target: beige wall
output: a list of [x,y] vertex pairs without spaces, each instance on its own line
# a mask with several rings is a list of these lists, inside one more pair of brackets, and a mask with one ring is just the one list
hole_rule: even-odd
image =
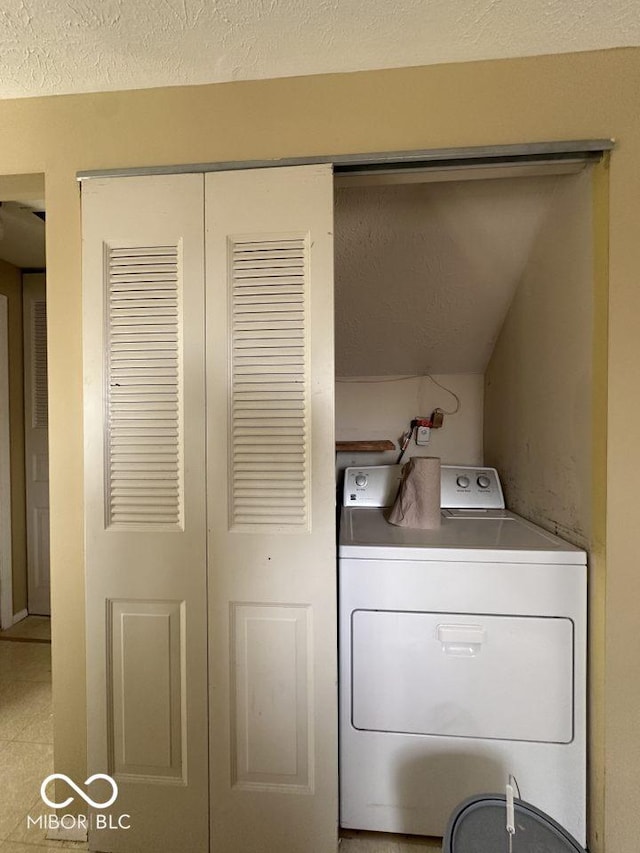
[[498,338],[485,377],[485,424],[484,445],[486,462],[499,468],[509,508],[581,547],[591,547],[591,407],[593,327],[593,277],[591,172],[558,180],[551,207],[538,232],[524,272]]
[[19,613],[27,607],[26,521],[25,510],[24,418],[23,369],[23,324],[21,271],[13,265],[0,260],[0,292],[7,297],[8,307],[9,357],[10,435],[11,447],[10,453],[11,467],[12,556],[13,606],[13,614]]
[[601,388],[607,361],[602,338],[606,336],[606,279],[602,266],[602,239],[594,224],[605,228],[601,209],[606,199],[606,166],[600,165],[594,170],[558,181],[552,205],[535,242],[530,258],[498,339],[485,376],[485,459],[500,470],[509,508],[589,551],[589,754],[590,848],[601,849],[599,834],[604,802],[604,580],[601,522],[605,507],[602,486],[604,457],[596,448],[604,443],[601,413],[606,405],[606,389]]
[[[609,853],[633,853],[640,833],[640,814],[636,802],[640,781],[640,739],[637,732],[640,683],[635,676],[640,658],[640,574],[637,570],[637,512],[632,473],[640,469],[639,401],[633,393],[640,357],[638,270],[640,266],[640,124],[638,120],[640,49],[622,50],[339,75],[136,92],[7,101],[0,103],[0,174],[46,173],[48,242],[50,407],[55,745],[56,769],[81,780],[85,769],[84,632],[83,609],[81,295],[79,190],[74,178],[77,169],[432,147],[479,145],[613,136],[619,141],[610,168],[609,323],[608,373],[596,376],[597,387],[608,386],[607,433],[606,602],[600,589],[607,629],[598,646],[606,669],[606,686],[601,695],[606,751],[599,772],[606,775],[605,822],[596,814],[597,850],[604,838]],[[598,444],[593,453],[602,460],[603,446]],[[598,440],[604,437],[600,410]],[[606,349],[599,341],[600,366]]]
[[338,178],[334,222],[336,325],[336,373],[345,376],[418,374],[425,373],[484,374],[494,344],[559,178],[550,175],[524,178],[478,179],[487,171],[479,168],[464,180],[443,180],[409,184],[341,186],[345,178]]
[[594,265],[593,336],[592,439],[592,523],[589,567],[588,676],[590,684],[588,714],[590,752],[589,757],[589,792],[592,812],[598,819],[592,822],[591,835],[596,850],[602,850],[604,823],[599,817],[605,814],[605,776],[608,768],[605,758],[607,690],[605,681],[607,652],[606,631],[607,608],[606,603],[607,454],[607,434],[608,418],[603,416],[608,404],[608,340],[609,204],[609,156],[593,171],[593,245]]
[[[429,416],[436,407],[452,412],[456,407],[456,400],[426,377],[414,379],[366,382],[338,380],[336,386],[336,439],[347,441],[374,439],[389,439],[397,442],[415,416]],[[445,415],[444,428],[432,430],[430,444],[418,448],[413,441],[407,449],[406,456],[439,456],[444,464],[482,464],[483,398],[483,375],[465,375],[436,375],[436,379],[460,397],[460,410],[454,415]],[[395,462],[399,451],[395,451],[386,458],[370,463]],[[359,453],[357,458],[346,464],[365,464]]]

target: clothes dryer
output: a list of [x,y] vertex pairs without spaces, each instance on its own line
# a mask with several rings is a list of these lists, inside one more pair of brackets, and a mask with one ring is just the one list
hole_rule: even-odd
[[505,509],[498,476],[494,468],[442,466],[442,526],[432,531],[396,527],[386,522],[386,508],[393,500],[401,472],[399,465],[346,469],[339,549],[340,673],[340,747],[341,825],[350,828],[441,836],[454,807],[465,798],[486,790],[502,791],[509,773],[517,777],[522,797],[550,815],[585,845],[586,754],[586,553]]

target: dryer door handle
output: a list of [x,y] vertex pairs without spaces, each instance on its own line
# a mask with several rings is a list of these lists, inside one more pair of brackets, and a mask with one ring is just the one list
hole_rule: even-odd
[[442,645],[442,649],[445,654],[468,657],[477,655],[481,650],[482,644],[485,640],[486,634],[484,627],[480,625],[466,624],[439,624],[436,630],[437,639]]

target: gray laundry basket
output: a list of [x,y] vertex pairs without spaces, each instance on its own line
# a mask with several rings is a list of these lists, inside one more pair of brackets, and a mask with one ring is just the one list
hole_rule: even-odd
[[[509,849],[509,836],[506,830],[506,797],[499,794],[483,794],[466,799],[454,811],[449,820],[442,846],[443,853],[506,853]],[[516,832],[513,836],[512,853],[587,853],[584,849],[569,833],[550,817],[532,805],[514,797],[514,809]]]

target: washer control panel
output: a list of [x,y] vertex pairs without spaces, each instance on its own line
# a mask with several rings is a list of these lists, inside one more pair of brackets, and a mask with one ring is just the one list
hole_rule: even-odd
[[[441,507],[448,509],[504,509],[504,498],[496,469],[480,466],[458,466],[442,465],[441,470]],[[343,505],[358,507],[383,507],[393,505],[401,482],[403,465],[383,465],[378,466],[348,467],[344,473]]]
[[464,466],[456,466],[442,465],[441,470],[441,507],[449,509],[504,509],[504,497],[496,468]]
[[383,465],[379,466],[365,466],[361,468],[351,467],[345,469],[344,476],[343,506],[372,507],[379,507],[390,506],[394,503],[402,476],[402,465]]

